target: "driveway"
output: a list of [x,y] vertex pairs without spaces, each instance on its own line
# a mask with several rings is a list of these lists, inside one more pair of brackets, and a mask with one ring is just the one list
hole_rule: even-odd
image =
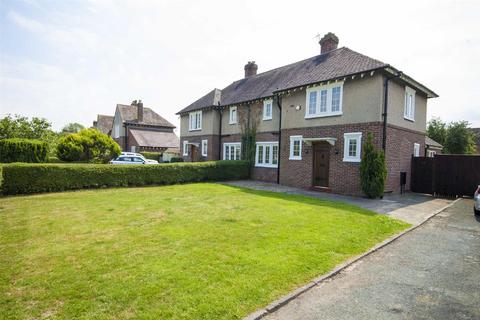
[[249,180],[236,181],[226,182],[229,185],[261,190],[294,194],[300,194],[327,200],[341,201],[356,205],[363,208],[368,209],[381,214],[386,214],[393,217],[407,222],[416,225],[423,221],[434,212],[439,210],[453,201],[449,200],[435,198],[431,196],[412,193],[407,193],[403,195],[387,195],[382,199],[371,199],[320,192],[291,187],[284,186],[276,184]]
[[421,226],[388,245],[357,262],[322,284],[312,288],[265,318],[269,320],[318,319],[480,319],[480,218],[473,215],[473,200],[462,199]]

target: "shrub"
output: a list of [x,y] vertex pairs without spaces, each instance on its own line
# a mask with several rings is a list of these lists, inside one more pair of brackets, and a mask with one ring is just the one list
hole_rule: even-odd
[[161,161],[160,157],[161,153],[155,152],[141,152],[142,155],[147,159],[155,160],[157,161]]
[[363,146],[362,160],[360,166],[360,178],[362,191],[370,198],[382,197],[383,195],[387,173],[384,154],[382,150],[377,150],[374,145],[373,142],[372,134],[368,134],[367,141]]
[[118,156],[121,152],[119,145],[109,136],[95,129],[85,129],[77,133],[73,133],[60,138],[57,148],[57,155],[59,159],[67,162],[80,161],[99,163],[106,163],[110,160]]
[[46,160],[48,144],[39,140],[29,139],[11,138],[13,139],[4,139],[0,140],[0,162],[6,163],[13,162],[45,162]]
[[172,157],[170,160],[171,163],[180,162],[184,162],[184,159],[181,157]]
[[7,164],[3,166],[2,176],[3,180],[1,188],[4,194],[22,194],[70,190],[74,189],[108,187],[162,185],[192,182],[240,179],[248,178],[248,163],[244,161],[210,161],[212,162],[167,164],[157,165],[114,165],[92,164]]

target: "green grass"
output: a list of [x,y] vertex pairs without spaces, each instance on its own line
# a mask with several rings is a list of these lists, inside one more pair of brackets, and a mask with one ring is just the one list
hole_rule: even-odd
[[306,197],[249,190],[221,185],[204,183],[172,186],[84,191],[0,198],[0,319],[130,319],[238,319],[278,298],[315,277],[328,271],[341,262],[368,249],[380,241],[409,225],[347,204],[324,201]]

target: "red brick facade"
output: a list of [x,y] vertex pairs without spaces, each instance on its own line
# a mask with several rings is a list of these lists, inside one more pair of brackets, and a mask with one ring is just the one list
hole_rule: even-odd
[[[219,142],[218,135],[203,135],[201,136],[197,136],[185,137],[181,138],[180,145],[180,154],[184,160],[184,161],[188,162],[197,161],[207,161],[218,160],[219,150]],[[185,140],[198,146],[189,145],[189,155],[184,157],[183,143]],[[201,144],[202,140],[207,140],[207,156],[202,156]],[[197,153],[197,159],[192,159],[192,148],[198,148]]]

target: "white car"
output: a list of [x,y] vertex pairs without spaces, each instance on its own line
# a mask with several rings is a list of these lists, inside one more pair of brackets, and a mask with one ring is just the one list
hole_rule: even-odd
[[480,215],[480,184],[477,188],[476,192],[475,190],[474,199],[475,202],[474,206],[474,210],[475,214]]
[[158,164],[158,161],[154,160],[147,159],[140,155],[128,155],[128,153],[123,154],[123,153],[118,157],[110,161],[110,164]]

